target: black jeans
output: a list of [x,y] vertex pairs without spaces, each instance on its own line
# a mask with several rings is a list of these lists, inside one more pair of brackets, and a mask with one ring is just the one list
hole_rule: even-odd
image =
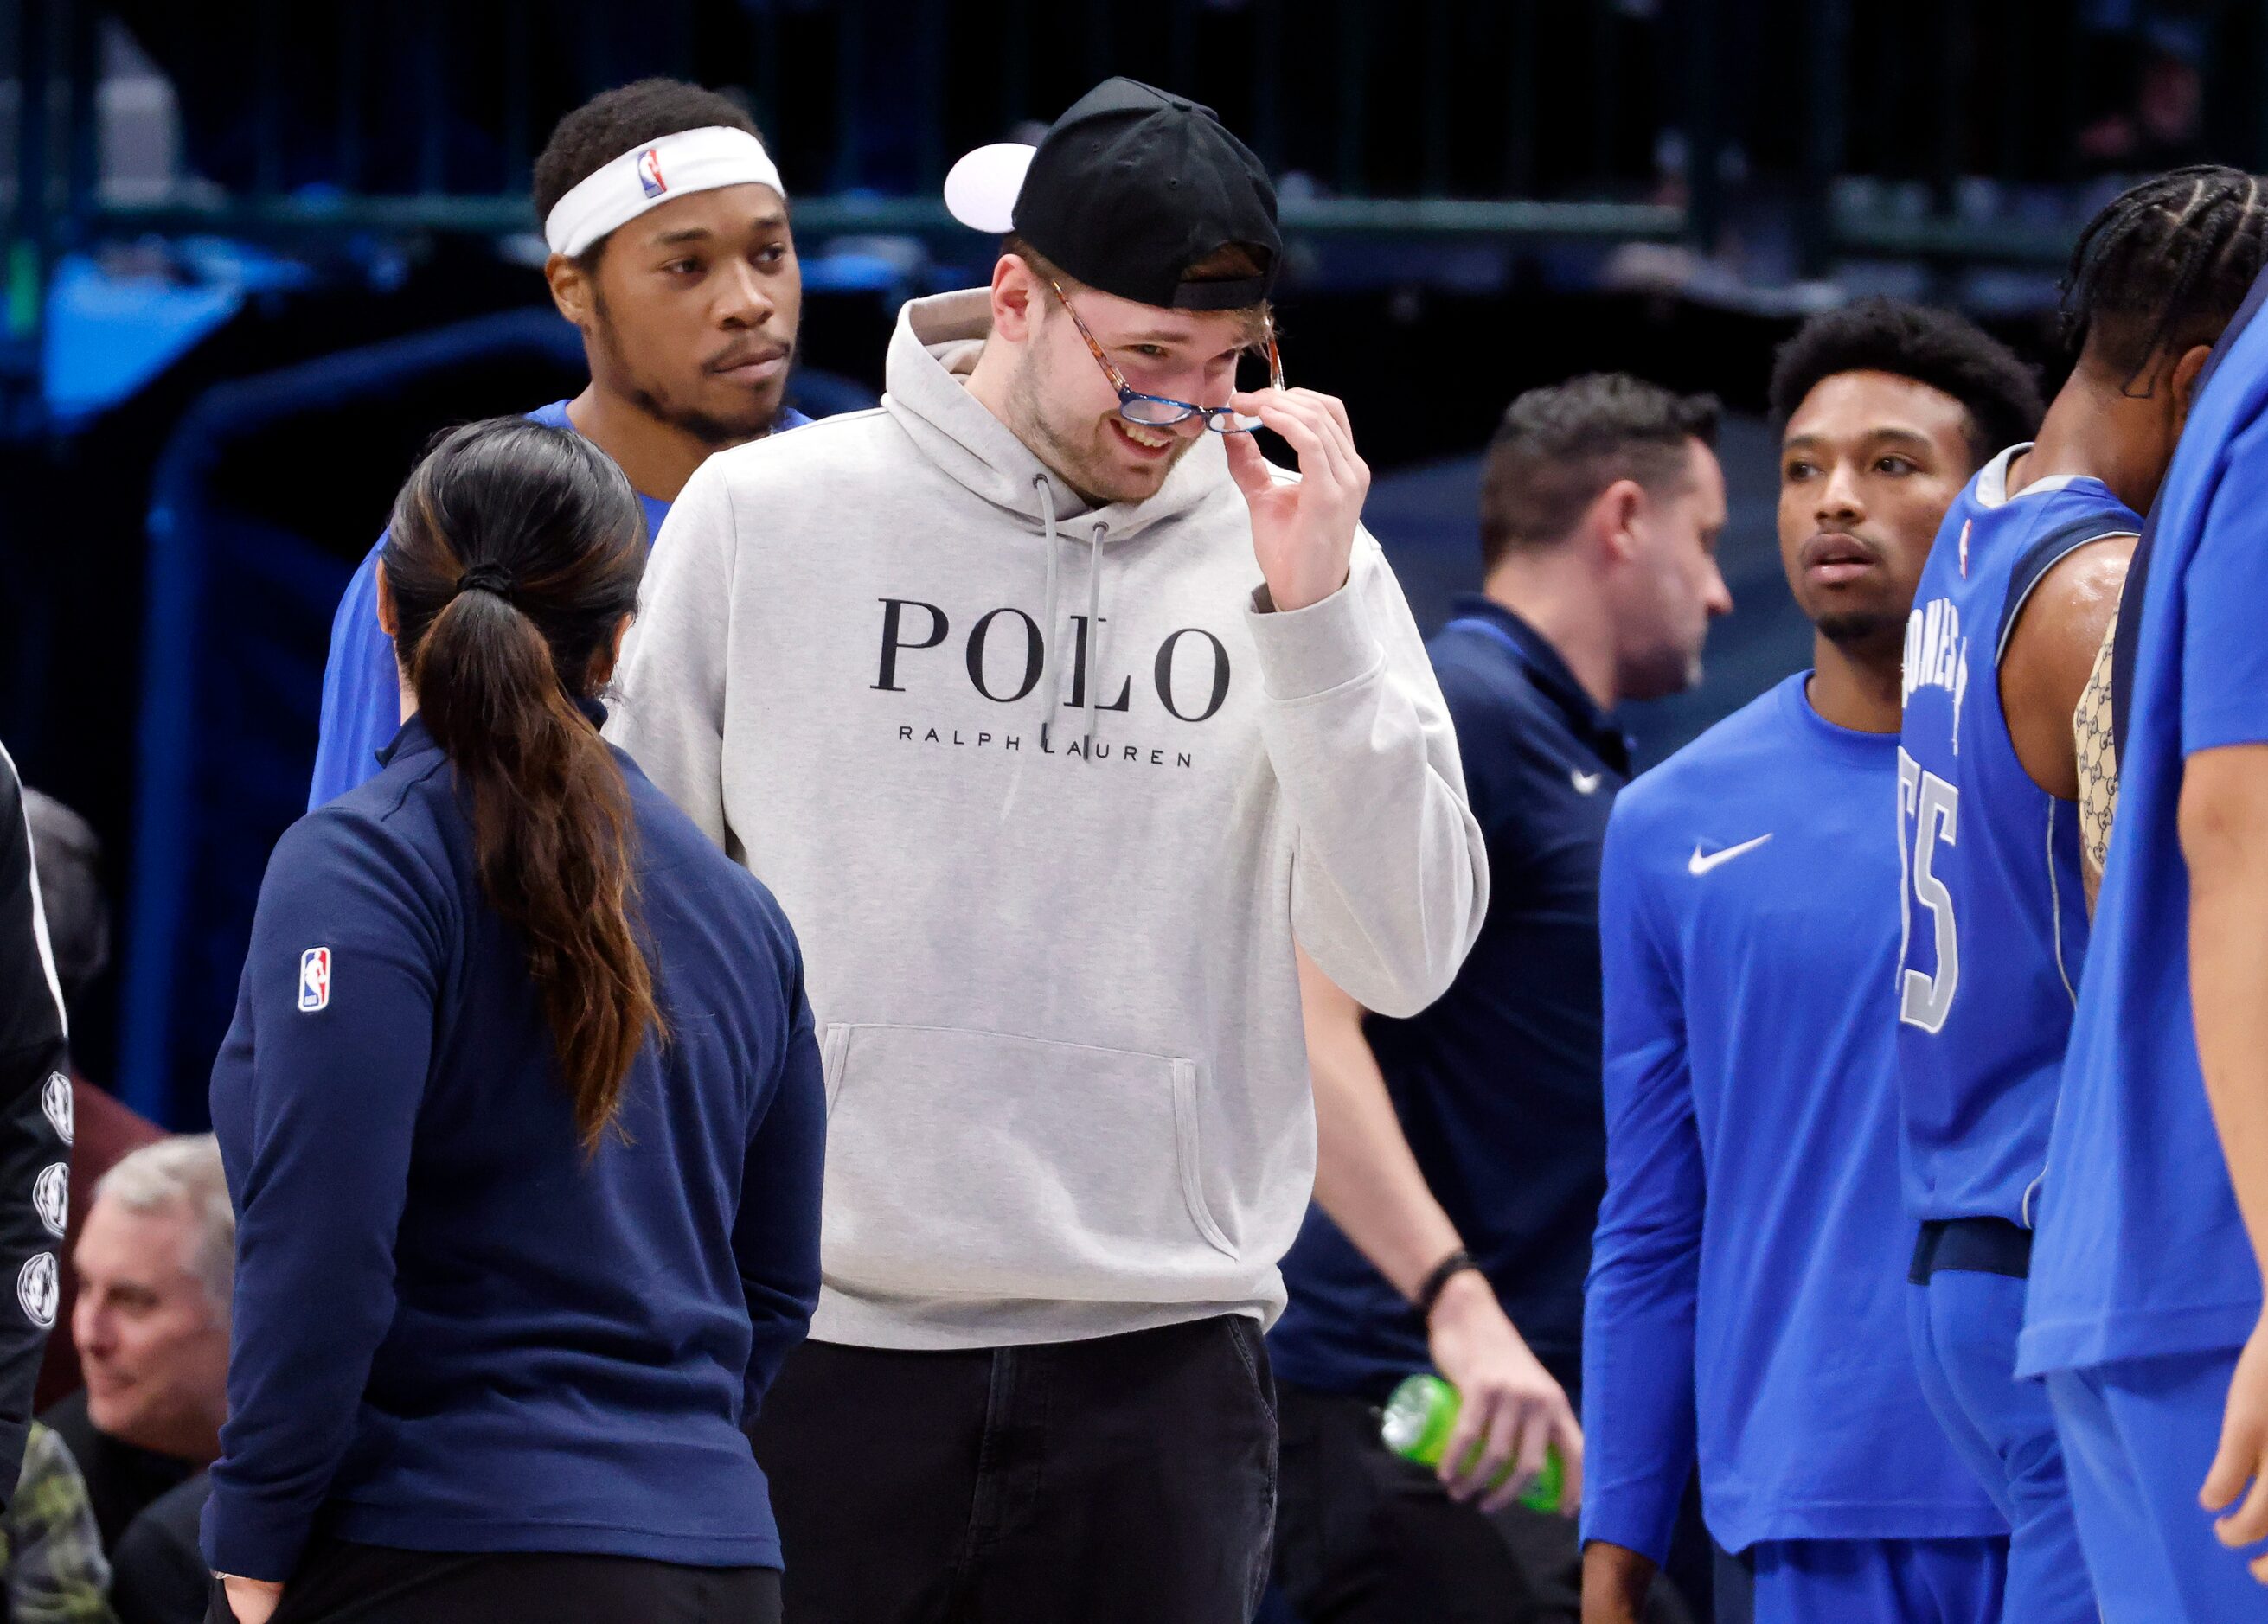
[[[1576,1624],[1580,1616],[1580,1558],[1576,1522],[1512,1506],[1490,1515],[1450,1498],[1432,1469],[1395,1458],[1379,1441],[1376,1409],[1360,1399],[1286,1386],[1281,1393],[1283,1484],[1277,1544],[1278,1580],[1304,1624]],[[1683,1624],[1688,1616],[1667,1583],[1657,1581],[1648,1599],[1647,1624]]]
[[[318,1539],[287,1585],[272,1624],[780,1624],[778,1570],[759,1568],[705,1569],[636,1558],[563,1554],[435,1554]],[[236,1624],[219,1581],[215,1579],[207,1624]]]
[[1245,1624],[1264,1587],[1277,1478],[1272,1385],[1257,1323],[1240,1315],[1089,1341],[970,1351],[909,1352],[807,1342],[789,1357],[750,1436],[768,1474],[785,1556],[784,1614],[794,1624]]

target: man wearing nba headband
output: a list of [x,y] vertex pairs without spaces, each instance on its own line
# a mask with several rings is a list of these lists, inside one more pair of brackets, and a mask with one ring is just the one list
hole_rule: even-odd
[[[1267,1570],[1277,1447],[1262,1329],[1285,1303],[1278,1262],[1300,1228],[1317,1156],[1293,944],[1368,1009],[1411,1014],[1446,988],[1480,926],[1487,878],[1448,716],[1399,587],[1359,518],[1368,477],[1338,400],[1283,385],[1267,300],[1281,254],[1273,189],[1256,158],[1203,107],[1117,78],[1072,106],[1035,148],[984,148],[955,167],[946,197],[965,224],[1010,234],[988,287],[909,304],[889,352],[885,406],[714,459],[689,481],[655,555],[610,731],[707,831],[770,885],[798,923],[821,1033],[830,1106],[821,1308],[752,1432],[782,1520],[789,1617],[872,1624],[954,1617],[1226,1624],[1248,1617]],[[1249,432],[1263,423],[1290,445],[1299,475],[1270,467]]]
[[[783,402],[800,312],[801,283],[781,179],[747,114],[725,96],[683,82],[653,77],[604,92],[563,118],[534,165],[534,198],[550,252],[544,271],[556,308],[582,332],[591,382],[578,396],[531,412],[534,421],[580,432],[615,459],[640,496],[653,534],[690,475],[712,452],[808,421]],[[379,538],[350,582],[335,614],[324,682],[311,810],[373,776],[401,724],[400,680],[392,643],[378,622]]]

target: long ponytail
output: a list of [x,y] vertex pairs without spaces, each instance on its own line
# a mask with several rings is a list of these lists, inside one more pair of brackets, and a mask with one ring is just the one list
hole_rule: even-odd
[[601,684],[619,628],[633,607],[645,554],[643,511],[619,468],[580,437],[516,418],[473,423],[443,437],[418,465],[397,500],[383,561],[398,622],[396,649],[426,726],[448,759],[472,823],[482,891],[498,914],[520,931],[584,1148],[593,1153],[618,1122],[623,1084],[641,1045],[663,1025],[637,919],[630,805],[621,770],[581,704]]

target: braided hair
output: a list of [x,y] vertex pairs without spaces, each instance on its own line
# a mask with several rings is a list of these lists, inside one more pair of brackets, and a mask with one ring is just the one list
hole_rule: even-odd
[[2102,209],[2086,226],[2075,246],[2064,285],[2061,309],[2063,336],[2073,356],[2091,344],[2107,364],[2123,372],[2129,388],[2143,377],[2155,356],[2213,342],[2237,311],[2268,255],[2268,189],[2259,178],[2230,167],[2202,165],[2175,169],[2130,188]]

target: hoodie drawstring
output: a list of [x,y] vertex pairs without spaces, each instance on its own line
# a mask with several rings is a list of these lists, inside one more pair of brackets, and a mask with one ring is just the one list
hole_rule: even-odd
[[1108,525],[1098,520],[1092,527],[1088,576],[1086,638],[1087,716],[1086,744],[1087,759],[1093,760],[1096,741],[1096,730],[1101,708],[1102,665],[1101,645],[1102,623],[1099,614],[1101,561]]
[[[1039,623],[1039,681],[1045,691],[1041,696],[1041,731],[1053,733],[1057,714],[1064,706],[1064,682],[1055,668],[1055,620],[1062,612],[1062,572],[1056,569],[1055,550],[1062,540],[1055,530],[1055,490],[1045,474],[1032,475],[1032,489],[1039,493],[1039,542],[1048,555],[1048,603]],[[1091,761],[1095,753],[1095,723],[1102,715],[1102,540],[1109,533],[1109,525],[1098,518],[1086,541],[1086,679],[1094,691],[1086,696],[1086,754]]]
[[[1060,608],[1059,537],[1052,488],[1044,475],[1035,475],[1032,481],[1038,496],[1042,525],[1045,561],[1044,606],[1041,637],[1043,730],[1051,729],[1062,702],[1060,673],[1057,671],[1057,627]],[[1095,747],[1100,709],[1101,653],[1100,584],[1101,555],[1108,525],[1099,520],[1092,525],[1088,566],[1085,673],[1097,691],[1088,694],[1086,750],[1091,760]]]
[[1045,561],[1044,606],[1041,635],[1041,678],[1043,732],[1052,725],[1059,703],[1059,684],[1055,668],[1056,628],[1059,610],[1058,539],[1052,489],[1044,474],[1035,476],[1032,482],[1037,491],[1042,523]]

